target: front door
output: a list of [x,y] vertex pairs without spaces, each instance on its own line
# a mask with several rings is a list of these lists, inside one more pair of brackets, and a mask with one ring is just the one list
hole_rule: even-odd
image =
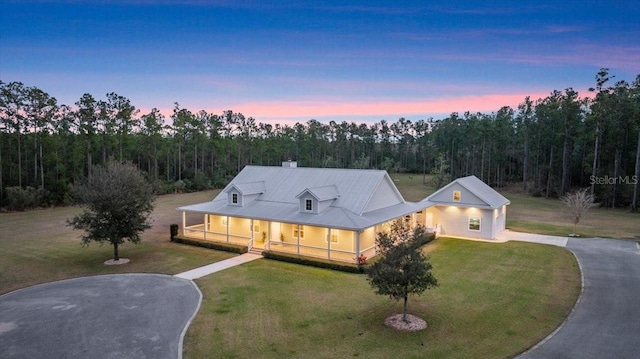
[[253,220],[253,226],[252,230],[253,240],[253,248],[265,249],[266,244],[267,240],[267,222],[265,221]]

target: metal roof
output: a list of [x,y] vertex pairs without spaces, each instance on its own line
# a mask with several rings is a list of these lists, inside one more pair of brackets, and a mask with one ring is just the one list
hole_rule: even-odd
[[[422,204],[405,202],[385,170],[335,169],[295,167],[246,166],[213,201],[178,208],[178,210],[284,222],[354,230],[360,230],[423,209]],[[232,188],[240,189],[251,183],[264,183],[264,189],[256,199],[242,206],[228,205],[226,192]],[[331,205],[318,214],[300,212],[298,196],[307,190],[318,199],[335,199]]]
[[402,203],[368,213],[360,216],[343,208],[331,206],[319,214],[300,212],[298,204],[293,204],[278,202],[269,202],[256,200],[244,206],[230,206],[224,201],[214,200],[214,201],[191,205],[178,208],[178,210],[190,212],[205,213],[280,222],[300,224],[351,230],[362,230],[370,227],[423,209],[422,205],[415,203]]
[[[458,184],[465,188],[476,196],[481,200],[486,203],[488,207],[495,209],[502,207],[504,205],[510,204],[510,201],[505,197],[475,176],[471,175],[466,177],[459,178],[448,184],[425,199],[420,203],[435,202],[434,198],[438,196],[441,193],[448,190],[452,186]],[[442,202],[438,201],[439,205],[443,203],[454,205],[459,205],[453,201],[449,202]]]
[[231,185],[233,186],[229,186],[222,192],[228,192],[229,189],[234,188],[243,195],[246,195],[262,193],[266,190],[264,181],[256,181],[258,182],[243,183],[239,183]]
[[308,188],[296,196],[296,198],[300,198],[304,193],[309,193],[313,196],[319,201],[324,201],[338,198],[339,194],[336,187],[333,185],[329,186],[311,188]]

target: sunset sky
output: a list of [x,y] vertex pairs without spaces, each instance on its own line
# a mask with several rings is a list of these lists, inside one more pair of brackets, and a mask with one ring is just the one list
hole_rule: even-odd
[[617,78],[632,82],[640,72],[640,1],[421,1],[231,1],[168,0],[62,1],[1,1],[0,6],[0,81],[19,81],[42,89],[58,99],[59,103],[72,105],[86,92],[101,100],[111,91],[127,97],[144,113],[155,106],[170,115],[174,102],[195,112],[202,109],[215,113],[230,109],[262,122],[285,123],[315,119],[323,122],[336,121],[377,122],[381,120],[443,118],[452,112],[492,112],[507,104],[515,108],[528,94],[534,99],[571,86],[585,96],[599,68],[608,67]]

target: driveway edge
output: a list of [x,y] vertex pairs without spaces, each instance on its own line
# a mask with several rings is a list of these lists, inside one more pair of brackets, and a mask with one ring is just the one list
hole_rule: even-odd
[[174,277],[174,275],[161,273],[148,272],[131,272],[129,273],[113,273],[99,274],[85,275],[60,279],[48,282],[38,283],[24,287],[15,289],[9,292],[4,293],[0,294],[0,298],[1,297],[20,291],[20,290],[34,288],[60,282],[67,281],[77,280],[85,278],[99,277],[112,276],[116,275],[121,276],[151,275],[167,277]]
[[182,359],[183,355],[183,344],[186,333],[192,322],[199,311],[202,302],[203,296],[202,292],[197,285],[193,280],[189,280],[193,286],[197,291],[199,295],[198,303],[192,315],[186,323],[180,336],[179,340],[178,355],[178,359]]
[[571,310],[560,325],[552,332],[542,340],[538,343],[531,347],[525,351],[515,356],[516,359],[528,354],[544,344],[548,341],[560,331],[573,315],[578,305],[581,301],[584,293],[585,287],[584,271],[583,271],[581,262],[575,253],[568,248],[566,246],[565,248],[570,251],[577,261],[580,272],[581,278],[581,289],[578,297]]

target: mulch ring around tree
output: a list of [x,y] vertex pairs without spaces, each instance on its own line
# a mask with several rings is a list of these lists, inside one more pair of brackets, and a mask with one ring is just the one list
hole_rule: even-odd
[[105,265],[120,265],[125,264],[130,262],[130,259],[124,258],[117,259],[119,260],[110,259],[104,262]]
[[410,314],[407,314],[407,321],[403,321],[403,314],[396,314],[389,317],[385,319],[385,325],[401,331],[418,331],[426,329],[427,325],[426,321],[420,318]]

